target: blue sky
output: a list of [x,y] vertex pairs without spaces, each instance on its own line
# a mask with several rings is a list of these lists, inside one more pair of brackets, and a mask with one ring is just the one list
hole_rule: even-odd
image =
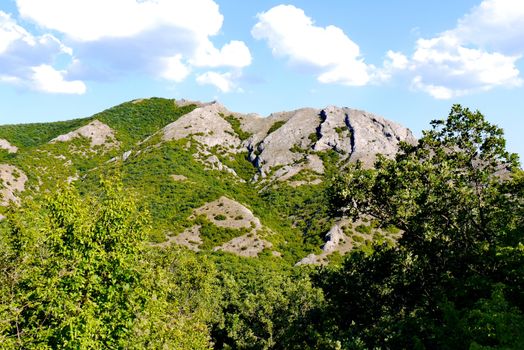
[[116,104],[136,98],[156,96],[207,101],[217,99],[233,111],[266,114],[308,106],[320,108],[331,104],[367,110],[403,124],[419,135],[432,119],[445,117],[454,102],[479,110],[492,122],[504,128],[510,150],[524,156],[523,120],[524,114],[524,0],[406,0],[384,1],[337,0],[313,1],[152,0],[0,0],[0,124],[62,120],[88,116]]

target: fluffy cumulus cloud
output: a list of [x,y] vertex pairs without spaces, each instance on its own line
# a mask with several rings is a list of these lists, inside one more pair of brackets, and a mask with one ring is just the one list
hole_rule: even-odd
[[303,10],[291,5],[279,5],[263,13],[258,14],[258,23],[251,29],[252,36],[256,39],[265,40],[272,51],[274,56],[287,58],[290,65],[314,72],[321,83],[337,83],[355,86],[367,85],[373,78],[374,67],[366,64],[360,55],[359,46],[350,39],[340,28],[331,25],[326,27],[316,26],[312,19],[305,14]]
[[[143,73],[175,82],[179,82],[187,78],[195,69],[216,68],[227,68],[238,71],[251,64],[251,54],[244,42],[233,40],[220,47],[216,47],[210,39],[219,33],[224,19],[217,4],[212,0],[70,0],[15,0],[20,17],[37,25],[40,30],[55,33],[70,49],[71,61],[66,70],[56,68],[51,76],[49,69],[54,67],[48,60],[36,65],[27,66],[27,71],[41,91],[61,92],[68,86],[78,94],[79,82],[89,80],[112,80],[129,73]],[[3,59],[6,43],[17,33],[12,31],[6,34],[0,34],[0,60]],[[44,88],[38,82],[42,76],[48,76],[53,83],[51,88]],[[16,30],[23,33],[26,38],[33,36],[18,25]],[[7,81],[8,77],[3,76],[2,80]],[[37,56],[35,49],[32,56]]]
[[60,58],[70,61],[74,61],[72,50],[55,37],[49,34],[34,36],[22,27],[9,15],[0,10],[0,81],[43,92],[81,94],[86,91],[86,85],[81,81],[68,79],[66,70],[55,68],[55,62]]
[[209,71],[197,76],[197,82],[201,85],[210,85],[214,86],[219,90],[224,93],[229,93],[227,92],[235,91],[242,92],[242,90],[237,88],[235,81],[235,76],[233,72],[220,73]]
[[461,38],[466,42],[512,54],[522,54],[524,51],[524,2],[519,0],[484,0],[458,21],[456,28],[452,31],[455,35]]
[[31,76],[32,87],[33,85],[36,90],[52,93],[65,93],[82,94],[85,92],[86,88],[84,83],[80,81],[68,81],[64,79],[64,74],[67,72],[57,70],[51,66],[43,64],[43,65],[32,67],[33,74]]
[[457,26],[432,38],[417,40],[414,53],[409,59],[401,53],[390,52],[385,65],[388,69],[388,74],[394,74],[399,71],[408,71],[412,77],[412,87],[425,92],[438,99],[447,99],[476,92],[489,90],[499,86],[510,87],[520,86],[522,82],[519,71],[516,65],[524,51],[524,2],[512,0],[485,0],[458,21]]
[[164,26],[181,29],[203,38],[218,33],[222,25],[223,17],[220,13],[218,5],[213,0],[195,0],[189,1],[179,0],[65,0],[17,0],[18,9],[23,18],[31,19],[43,26],[66,34],[79,41],[95,41],[107,38],[121,38],[132,37],[159,26]]

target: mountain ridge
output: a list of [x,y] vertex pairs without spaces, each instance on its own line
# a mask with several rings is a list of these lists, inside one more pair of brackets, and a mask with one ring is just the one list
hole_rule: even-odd
[[[370,222],[352,223],[329,218],[323,193],[332,173],[352,162],[359,161],[365,166],[370,167],[379,153],[391,158],[397,152],[399,142],[417,142],[410,130],[374,114],[352,108],[331,106],[321,109],[309,108],[273,113],[268,116],[232,112],[217,101],[207,102],[151,98],[126,102],[87,118],[55,123],[0,126],[0,137],[9,148],[0,149],[0,163],[5,170],[0,175],[4,205],[15,204],[26,198],[42,195],[56,188],[71,184],[86,193],[96,192],[99,179],[115,172],[121,173],[125,185],[142,197],[143,204],[152,215],[154,228],[150,240],[157,243],[178,242],[196,251],[201,247],[218,248],[244,256],[268,256],[288,259],[290,263],[304,262],[315,263],[323,262],[335,252],[345,253],[354,247],[372,242],[374,236],[395,240],[396,236],[374,228]],[[261,220],[261,225],[273,234],[261,238],[233,227],[221,227],[217,220],[193,215],[195,210],[215,202],[221,198],[229,198]],[[353,232],[360,226],[371,227],[361,234]],[[189,237],[199,244],[187,244]],[[0,215],[6,215],[7,210],[0,208]]]

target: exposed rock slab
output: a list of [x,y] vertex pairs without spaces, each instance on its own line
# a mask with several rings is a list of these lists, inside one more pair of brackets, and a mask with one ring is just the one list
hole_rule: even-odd
[[[253,134],[244,146],[248,149],[251,161],[255,164],[260,171],[261,177],[265,177],[270,173],[274,179],[290,178],[302,170],[308,169],[320,174],[324,172],[322,160],[312,158],[312,153],[333,150],[339,153],[342,159],[353,161],[361,160],[365,166],[372,166],[378,153],[390,157],[397,153],[399,140],[413,143],[417,141],[408,129],[370,113],[354,109],[329,106],[322,110],[309,108],[305,108],[294,111],[275,113],[266,118],[251,117],[243,119],[243,126]],[[272,128],[275,123],[279,123],[277,128]]]
[[297,266],[301,265],[310,264],[325,264],[328,260],[328,256],[336,251],[343,255],[344,255],[353,248],[352,240],[348,237],[347,237],[343,230],[343,226],[350,222],[346,219],[340,219],[336,222],[335,222],[328,232],[325,237],[326,241],[322,248],[322,253],[317,255],[313,254],[310,254],[301,260],[296,264]]
[[195,215],[203,215],[211,222],[217,226],[227,228],[238,229],[245,228],[260,229],[262,226],[259,219],[246,207],[239,203],[226,197],[222,196],[218,200],[208,203],[201,207],[194,210],[194,214],[191,218]]
[[192,137],[201,144],[209,148],[220,146],[228,149],[233,152],[241,147],[241,141],[234,131],[229,122],[224,119],[221,115],[226,115],[230,113],[225,107],[217,103],[213,103],[208,105],[204,105],[183,116],[163,129],[163,141],[178,140],[183,138]]
[[[221,164],[218,158],[210,156],[218,152],[222,155],[247,151],[250,160],[259,171],[254,180],[271,175],[271,179],[288,179],[303,170],[311,170],[321,175],[324,171],[324,165],[316,153],[331,150],[338,152],[343,160],[355,161],[360,160],[367,166],[371,166],[379,153],[391,157],[397,152],[399,141],[416,142],[410,130],[371,113],[354,109],[329,106],[324,109],[304,108],[293,111],[274,113],[265,118],[255,114],[243,114],[231,112],[217,102],[205,103],[181,100],[175,101],[178,105],[195,104],[199,107],[165,127],[162,131],[163,141],[193,138],[199,145],[197,158],[213,169],[228,171],[233,173],[230,169]],[[242,141],[225,117],[231,115],[239,121],[241,130],[251,136]]]
[[175,174],[171,175],[171,177],[173,180],[178,182],[179,181],[186,181],[187,179],[187,177],[183,175],[182,175]]
[[[261,238],[260,234],[263,230],[260,220],[247,208],[241,204],[224,196],[214,201],[206,204],[194,210],[193,215],[189,217],[190,220],[195,219],[197,215],[202,215],[213,224],[219,227],[234,229],[247,229],[248,232],[212,249],[224,251],[247,257],[255,257],[264,249],[272,247],[272,243]],[[199,246],[202,242],[199,230],[201,226],[195,225],[175,237],[170,237],[167,243],[174,242],[193,250],[197,251]]]
[[376,154],[382,154],[388,157],[392,157],[398,152],[398,142],[403,141],[410,143],[415,143],[416,139],[412,134],[410,130],[396,123],[370,113],[359,110],[345,108],[337,113],[341,112],[347,114],[347,122],[351,130],[352,136],[352,147],[350,159],[352,161],[360,160],[367,166],[372,166],[376,158]]
[[254,233],[249,233],[241,236],[236,237],[220,246],[213,249],[216,250],[220,250],[236,254],[241,256],[248,257],[255,257],[266,248],[271,248],[272,244],[266,240],[260,239],[258,235]]
[[199,247],[203,242],[200,236],[200,226],[197,225],[187,229],[178,235],[173,237],[170,237],[169,240],[174,242],[179,245],[184,246],[194,251],[200,251]]
[[24,191],[26,183],[28,179],[26,175],[19,169],[12,165],[6,164],[0,164],[0,206],[8,206],[12,202],[19,205],[20,201],[19,194]]
[[[311,143],[310,135],[316,134],[316,129],[320,123],[320,119],[318,110],[306,108],[291,112],[283,112],[270,115],[268,120],[288,120],[279,128],[265,137],[262,141],[252,146],[254,152],[259,153],[255,159],[255,163],[260,170],[263,176],[269,173],[272,167],[295,164],[303,158],[303,154],[296,150],[309,148]],[[268,124],[270,128],[273,123]],[[252,142],[257,142],[254,138]]]
[[9,153],[15,153],[18,151],[18,147],[15,146],[11,144],[8,140],[4,139],[0,139],[0,149],[4,149],[5,150]]
[[318,140],[313,147],[317,151],[323,151],[332,149],[340,153],[349,154],[352,150],[352,144],[350,126],[348,123],[347,114],[342,110],[334,106],[330,106],[319,112],[322,120],[318,128]]
[[55,138],[50,141],[51,143],[58,142],[68,142],[76,138],[82,137],[90,139],[90,146],[93,147],[98,146],[102,146],[110,148],[119,146],[115,138],[114,131],[107,125],[97,120],[94,120],[88,124],[76,130],[70,132],[66,134],[61,135]]

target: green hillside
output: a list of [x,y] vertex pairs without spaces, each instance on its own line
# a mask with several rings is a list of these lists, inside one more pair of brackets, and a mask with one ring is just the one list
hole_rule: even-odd
[[[237,114],[223,112],[220,105],[178,105],[171,99],[153,98],[126,102],[88,118],[54,123],[0,126],[0,138],[20,148],[14,154],[0,149],[0,192],[5,205],[0,206],[0,342],[2,348],[81,349],[369,349],[441,348],[446,349],[516,349],[524,347],[524,248],[523,174],[516,156],[506,153],[502,130],[488,123],[481,114],[456,105],[446,120],[434,122],[418,143],[401,143],[395,158],[378,156],[374,167],[365,167],[337,147],[316,146],[326,132],[316,125],[309,126],[315,137],[305,137],[280,149],[292,135],[285,125],[294,121],[281,116],[257,131],[254,126],[265,122]],[[286,160],[261,171],[272,159],[258,158],[263,150]],[[337,129],[331,137],[341,142],[358,134]],[[99,121],[82,136],[73,132]],[[54,142],[48,141],[71,132],[73,136]],[[167,138],[166,126],[174,136]]]

